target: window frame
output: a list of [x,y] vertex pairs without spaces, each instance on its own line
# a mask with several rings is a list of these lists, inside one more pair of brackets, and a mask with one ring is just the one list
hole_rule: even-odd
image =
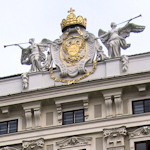
[[[85,122],[85,120],[84,113],[85,115],[84,109],[76,109],[78,110],[67,111],[63,112],[62,116],[63,114],[62,118],[63,122],[62,120],[62,125],[66,125],[78,123],[82,123],[80,122],[75,122],[75,112],[78,111],[82,110],[83,111],[82,116],[83,114],[83,121],[81,122]],[[70,113],[68,112],[73,112],[73,116],[72,114],[73,118],[73,123],[64,124],[64,113]]]
[[[145,111],[145,105],[146,107],[145,102],[146,101],[148,101],[149,100],[150,102],[150,99],[144,99],[142,100],[138,100],[132,101],[132,114],[136,114],[149,113],[150,111],[146,112]],[[135,113],[134,104],[136,102],[142,102],[143,112],[141,113]]]
[[145,140],[147,141],[139,141],[134,143],[135,147],[135,150],[137,150],[136,144],[141,143],[146,143],[146,150],[148,150],[148,141],[150,144],[150,140]]
[[[6,127],[7,133],[4,133],[0,134],[1,135],[14,133],[18,132],[18,119],[12,119],[14,120],[9,120],[0,122],[0,124],[3,123],[7,123],[7,129]],[[9,123],[12,121],[16,121],[16,132],[10,132],[9,125]]]

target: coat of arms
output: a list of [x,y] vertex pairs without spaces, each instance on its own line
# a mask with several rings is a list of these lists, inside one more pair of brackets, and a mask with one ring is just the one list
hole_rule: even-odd
[[[102,47],[98,41],[99,38],[106,47],[108,49],[108,53],[110,58],[121,57],[121,48],[125,49],[130,47],[130,44],[126,44],[125,38],[129,36],[131,32],[142,32],[146,27],[129,23],[132,20],[140,16],[138,16],[129,20],[127,24],[123,27],[118,29],[116,24],[114,23],[111,24],[112,29],[110,32],[106,32],[100,29],[98,34],[100,38],[95,37],[93,34],[86,31],[86,26],[87,20],[81,16],[76,16],[73,9],[68,10],[69,14],[66,19],[63,19],[61,23],[62,34],[59,39],[57,39],[53,42],[47,39],[44,39],[38,44],[34,42],[34,39],[30,39],[28,43],[30,47],[24,48],[19,45],[25,43],[14,44],[3,46],[5,47],[15,45],[19,46],[22,50],[21,62],[22,64],[31,65],[30,72],[45,71],[50,71],[51,78],[56,81],[63,82],[70,84],[75,83],[85,78],[91,74],[96,70],[97,61],[107,59],[106,55],[102,52]],[[128,57],[123,55],[121,60],[123,64],[123,71],[126,71],[128,67]],[[23,78],[27,86],[27,82],[26,80],[28,76],[23,74]],[[53,68],[52,62],[56,66],[57,70]]]

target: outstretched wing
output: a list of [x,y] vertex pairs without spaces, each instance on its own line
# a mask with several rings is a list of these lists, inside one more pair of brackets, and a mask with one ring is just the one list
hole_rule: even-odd
[[100,37],[103,35],[107,33],[108,32],[101,30],[103,29],[99,29],[98,34],[99,38]]
[[118,34],[124,38],[129,37],[130,36],[130,32],[138,33],[143,31],[145,28],[145,26],[142,26],[131,23],[129,23],[124,26],[125,27],[120,28],[119,27]]
[[107,41],[109,40],[109,34],[101,29],[99,29],[98,34],[98,35],[102,42],[105,46],[108,50],[108,45]]
[[38,46],[42,52],[47,51],[50,46],[50,44],[53,42],[47,39],[42,39],[42,40],[38,45]]
[[53,42],[51,40],[44,38],[46,39],[42,39],[41,44],[51,44]]

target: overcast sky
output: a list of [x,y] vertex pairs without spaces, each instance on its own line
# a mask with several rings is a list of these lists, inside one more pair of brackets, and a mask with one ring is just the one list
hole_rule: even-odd
[[[60,24],[63,18],[66,18],[68,14],[67,11],[72,7],[75,11],[76,16],[81,15],[87,19],[87,30],[97,36],[100,28],[106,31],[110,30],[110,24],[113,20],[113,22],[119,23],[139,15],[142,14],[142,17],[139,18],[132,21],[132,23],[146,26],[144,32],[138,34],[134,33],[131,33],[129,38],[126,39],[128,43],[131,43],[131,47],[124,51],[123,49],[122,54],[129,55],[141,53],[148,52],[150,51],[150,37],[149,39],[150,31],[150,0],[0,0],[0,63],[0,77],[8,76],[29,71],[30,66],[25,65],[21,65],[20,61],[21,55],[21,49],[15,46],[4,48],[4,44],[10,44],[24,42],[28,42],[29,38],[35,38],[36,43],[40,42],[43,38],[47,38],[53,41],[58,38],[62,34]],[[104,52],[107,56],[107,51],[103,45]],[[22,45],[23,47],[27,47],[29,45]],[[124,26],[126,24],[123,24],[118,27]]]

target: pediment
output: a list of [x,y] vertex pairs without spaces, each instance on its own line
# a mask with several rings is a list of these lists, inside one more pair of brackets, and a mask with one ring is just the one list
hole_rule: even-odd
[[130,138],[131,138],[144,135],[149,135],[150,133],[150,126],[143,126],[145,127],[141,127],[137,129],[132,132],[129,133]]
[[58,142],[56,142],[57,145],[62,148],[72,147],[76,146],[89,145],[91,140],[93,139],[89,137],[87,138],[88,137],[84,137],[72,136],[74,137],[70,137]]

